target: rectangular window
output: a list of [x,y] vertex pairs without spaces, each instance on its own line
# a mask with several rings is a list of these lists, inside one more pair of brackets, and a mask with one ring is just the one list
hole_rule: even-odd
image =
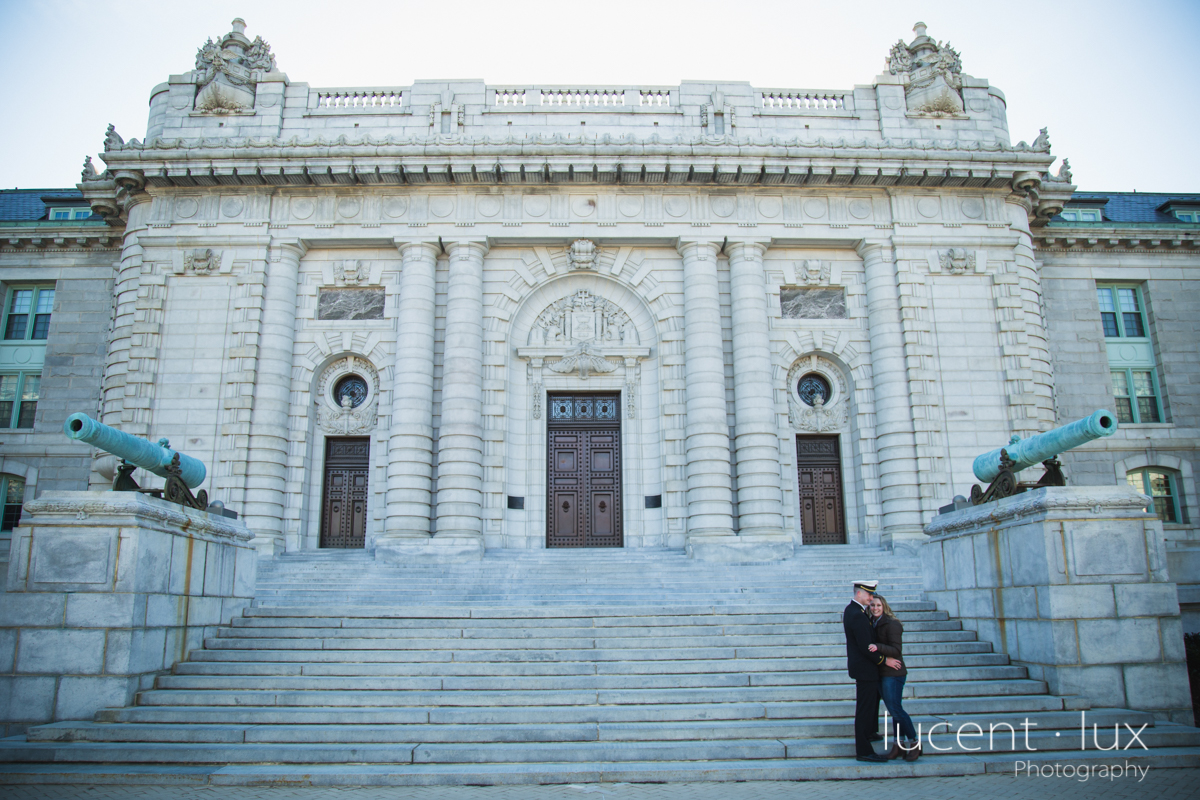
[[1173,212],[1175,217],[1180,221],[1193,223],[1200,222],[1200,210],[1178,210],[1178,209]]
[[53,221],[88,219],[92,213],[90,208],[84,207],[56,207],[50,209],[48,218]]
[[1137,287],[1099,285],[1097,289],[1097,296],[1105,338],[1145,338],[1147,328],[1143,312],[1140,291]]
[[33,428],[40,391],[40,375],[30,373],[0,374],[0,429],[17,428]]
[[0,531],[11,531],[18,525],[22,510],[25,481],[17,476],[2,475],[0,479],[0,494],[3,498],[3,511],[0,520]]
[[1064,221],[1081,222],[1098,222],[1102,221],[1102,212],[1098,209],[1066,208],[1059,214]]
[[1111,371],[1112,387],[1119,423],[1158,423],[1162,421],[1161,404],[1153,370],[1140,370],[1127,369]]
[[48,336],[56,289],[52,287],[20,287],[11,289],[7,306],[5,310],[4,340],[46,340]]

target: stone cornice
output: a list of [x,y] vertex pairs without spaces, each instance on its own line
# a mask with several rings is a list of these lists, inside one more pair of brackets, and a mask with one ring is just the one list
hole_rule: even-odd
[[1058,226],[1041,228],[1035,235],[1035,243],[1039,251],[1060,252],[1130,251],[1139,252],[1152,251],[1195,253],[1200,246],[1200,225],[1189,228],[1173,225],[1123,225],[1119,223],[1109,223],[1102,226]]
[[973,533],[998,527],[1006,527],[1018,522],[1021,518],[1033,515],[1049,515],[1068,518],[1123,517],[1152,517],[1143,510],[1151,499],[1126,486],[1078,486],[1074,487],[1050,487],[1033,490],[1000,500],[939,515],[923,528],[927,536],[943,538]]
[[240,522],[203,511],[187,508],[137,492],[51,491],[23,505],[23,527],[94,527],[99,526],[122,527],[130,526],[130,520],[136,520],[135,525],[152,529],[246,542],[250,541],[252,534]]
[[91,250],[115,250],[121,246],[121,233],[108,226],[84,226],[50,223],[41,225],[23,225],[17,226],[0,224],[0,248],[6,251],[21,250],[36,250],[40,252],[83,252]]

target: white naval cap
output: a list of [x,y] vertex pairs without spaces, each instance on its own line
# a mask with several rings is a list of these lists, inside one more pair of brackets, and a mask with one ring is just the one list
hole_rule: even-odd
[[856,581],[853,585],[855,590],[861,589],[871,594],[875,594],[878,586],[878,581]]

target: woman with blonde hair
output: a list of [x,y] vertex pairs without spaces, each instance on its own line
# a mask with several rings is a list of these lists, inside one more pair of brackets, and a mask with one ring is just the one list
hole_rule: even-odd
[[889,713],[894,720],[896,741],[885,757],[893,759],[903,756],[905,761],[916,761],[921,753],[920,743],[910,717],[903,708],[901,700],[907,673],[903,660],[902,647],[903,626],[895,616],[885,598],[877,594],[871,600],[869,611],[874,631],[875,643],[869,646],[869,651],[882,653],[886,660],[879,666],[880,678],[880,694]]

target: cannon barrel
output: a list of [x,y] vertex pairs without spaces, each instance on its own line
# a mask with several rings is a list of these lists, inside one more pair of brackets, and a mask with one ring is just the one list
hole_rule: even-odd
[[1088,416],[1066,425],[1013,443],[1003,448],[998,448],[976,458],[973,463],[974,474],[979,480],[989,482],[994,480],[1000,473],[1001,450],[1006,450],[1009,458],[1014,462],[1013,473],[1055,457],[1061,453],[1093,440],[1112,435],[1118,428],[1116,416],[1103,408]]
[[[92,419],[84,413],[76,413],[67,418],[64,424],[64,433],[70,439],[84,442],[121,458],[127,462],[161,477],[167,477],[166,467],[171,464],[175,451],[169,448],[123,432]],[[179,453],[180,477],[189,488],[196,488],[206,479],[206,466],[198,459]]]

